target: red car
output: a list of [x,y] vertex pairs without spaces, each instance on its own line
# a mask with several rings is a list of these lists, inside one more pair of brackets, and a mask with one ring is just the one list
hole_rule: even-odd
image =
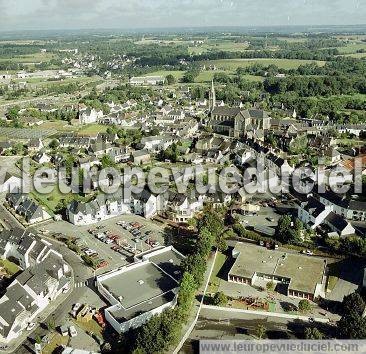
[[98,262],[97,269],[98,269],[108,266],[108,262],[106,260],[102,260],[99,264]]

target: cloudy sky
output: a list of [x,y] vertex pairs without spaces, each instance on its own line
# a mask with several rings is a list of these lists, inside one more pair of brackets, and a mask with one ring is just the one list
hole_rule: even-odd
[[7,31],[29,29],[71,29],[94,28],[124,28],[185,27],[212,26],[257,26],[280,25],[331,25],[366,24],[366,0],[360,0],[0,0],[0,31]]

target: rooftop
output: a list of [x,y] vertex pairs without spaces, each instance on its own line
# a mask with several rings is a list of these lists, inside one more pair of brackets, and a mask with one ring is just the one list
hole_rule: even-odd
[[279,276],[292,279],[288,288],[309,293],[313,293],[317,284],[321,283],[325,264],[324,259],[313,256],[307,256],[299,254],[288,253],[276,250],[269,250],[263,247],[240,243],[236,243],[234,250],[235,253],[240,253],[237,258],[229,273],[231,275],[251,278],[256,273]]
[[100,282],[116,299],[118,299],[123,307],[127,309],[159,296],[177,287],[178,283],[156,266],[149,262],[144,262],[123,272],[118,272],[113,276]]

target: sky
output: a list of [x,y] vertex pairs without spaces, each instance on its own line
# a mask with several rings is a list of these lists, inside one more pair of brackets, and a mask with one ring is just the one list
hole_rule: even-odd
[[366,24],[366,0],[360,0],[0,0],[0,31],[64,29],[100,29],[119,28],[123,29],[150,28],[228,26],[244,26],[311,25],[343,25]]

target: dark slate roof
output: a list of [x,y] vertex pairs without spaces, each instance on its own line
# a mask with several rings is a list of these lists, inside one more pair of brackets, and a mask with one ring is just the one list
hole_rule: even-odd
[[18,250],[18,251],[20,254],[25,255],[35,241],[35,237],[32,235],[28,233],[26,233],[23,238],[19,245]]
[[249,109],[248,112],[251,118],[260,119],[267,118],[269,117],[266,111],[257,109]]
[[322,212],[325,210],[325,205],[313,197],[309,197],[306,203],[303,207],[306,211],[314,217],[316,217]]
[[341,231],[347,227],[348,223],[343,217],[333,212],[330,212],[326,218],[326,221],[333,225],[337,230]]
[[221,107],[215,107],[212,112],[212,116],[223,116],[227,117],[232,118],[236,117],[241,111],[241,109],[237,107],[230,107],[225,106]]

